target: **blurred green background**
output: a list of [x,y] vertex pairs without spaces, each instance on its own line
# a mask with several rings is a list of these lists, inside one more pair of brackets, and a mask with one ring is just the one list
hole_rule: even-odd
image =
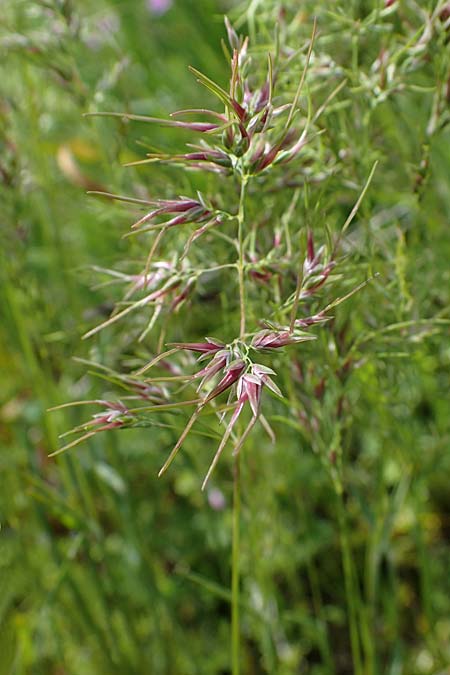
[[[90,266],[114,267],[121,256],[130,257],[130,242],[120,238],[131,222],[126,209],[85,196],[88,189],[134,194],[144,185],[156,198],[170,194],[171,170],[161,167],[144,172],[120,166],[143,155],[138,140],[168,150],[181,148],[184,134],[83,116],[84,112],[100,110],[130,111],[162,117],[179,108],[206,105],[209,99],[186,70],[189,63],[224,84],[229,74],[220,43],[224,37],[223,14],[242,15],[233,2],[206,0],[167,3],[138,0],[57,1],[3,0],[0,6],[0,173],[1,217],[0,283],[1,320],[0,465],[0,675],[221,674],[229,673],[229,582],[231,481],[227,470],[207,496],[199,492],[196,446],[166,482],[155,479],[162,457],[177,436],[150,428],[100,436],[54,461],[47,455],[59,446],[58,435],[80,421],[79,411],[47,413],[47,408],[72,400],[98,396],[101,389],[73,356],[101,361],[116,348],[102,335],[93,344],[82,342],[80,336],[110,310],[107,294],[96,288]],[[413,675],[447,673],[450,637],[448,396],[450,356],[447,327],[429,327],[413,335],[407,350],[400,341],[381,345],[379,359],[367,363],[349,383],[355,407],[355,430],[350,442],[347,503],[361,605],[374,629],[366,649],[376,652],[374,673]],[[268,451],[263,465],[249,463],[244,507],[243,596],[244,673],[341,675],[352,672],[335,507],[328,478],[319,459],[294,429],[279,425],[281,456]],[[377,153],[388,158],[376,178],[365,216],[373,209],[381,224],[368,225],[367,246],[383,250],[386,271],[386,317],[405,320],[448,315],[449,296],[450,138],[448,124],[425,149],[417,133],[429,117],[431,98],[419,91],[376,108],[368,134],[351,129],[352,110],[336,115],[334,138],[352,136],[354,161],[363,177]],[[279,3],[251,2],[249,6],[276,22]],[[409,187],[422,170],[427,177],[419,198]],[[346,3],[322,3],[323,19]],[[189,192],[191,178],[183,176],[179,193]],[[363,298],[353,305],[354,314],[367,309]],[[383,362],[382,350],[399,352]],[[357,178],[350,163],[345,179]],[[354,105],[365,107],[363,92]],[[423,77],[424,90],[434,84]],[[362,11],[367,3],[352,3]]]

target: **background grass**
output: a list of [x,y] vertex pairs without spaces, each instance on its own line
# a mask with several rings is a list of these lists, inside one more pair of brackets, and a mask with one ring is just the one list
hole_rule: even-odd
[[[125,110],[158,116],[183,107],[206,105],[209,99],[186,71],[189,63],[224,83],[228,75],[220,44],[225,10],[255,36],[255,55],[268,51],[279,16],[278,2],[252,2],[249,7],[203,0],[177,3],[161,17],[151,13],[145,2],[39,2],[4,0],[0,25],[2,67],[0,111],[1,271],[1,392],[0,673],[95,675],[115,673],[209,674],[229,672],[229,587],[231,476],[226,461],[208,495],[198,491],[214,432],[206,424],[188,444],[176,470],[160,482],[155,476],[177,433],[171,428],[150,427],[100,436],[53,462],[46,456],[59,445],[58,435],[82,419],[77,412],[47,414],[48,406],[103,394],[104,388],[73,356],[106,362],[139,358],[119,332],[82,344],[80,335],[110,312],[111,294],[95,288],[90,265],[110,266],[139,256],[141,244],[120,239],[132,220],[124,208],[86,197],[87,188],[128,194],[145,188],[157,198],[173,194],[172,169],[124,170],[120,164],[144,155],[138,140],[169,150],[182,148],[183,133],[81,117],[87,110]],[[315,228],[342,223],[376,158],[380,165],[356,226],[349,234],[351,261],[349,283],[359,270],[382,272],[380,280],[340,310],[336,344],[331,346],[328,332],[299,352],[301,411],[288,394],[288,404],[273,411],[278,443],[273,449],[259,436],[249,445],[243,469],[243,673],[311,674],[353,673],[346,603],[352,598],[367,672],[411,675],[446,673],[450,638],[448,566],[449,495],[448,402],[450,357],[447,327],[429,319],[448,319],[449,295],[450,133],[448,124],[427,135],[436,90],[449,76],[448,42],[442,34],[428,45],[419,66],[397,71],[406,88],[379,101],[370,77],[379,49],[402,49],[426,24],[415,4],[404,1],[398,12],[365,25],[363,19],[382,3],[305,3],[302,13],[287,3],[286,39],[296,45],[310,33],[313,10],[324,36],[315,49],[332,60],[335,76],[348,77],[348,97],[327,115],[328,134],[317,161],[336,163],[339,171],[310,192],[311,213],[301,204],[297,215]],[[230,311],[230,291],[219,278],[213,292],[208,288],[198,309],[176,319],[175,331],[218,335]],[[346,332],[362,335],[361,364],[345,379],[335,375],[347,349]],[[202,178],[177,175],[178,195],[212,185]],[[267,214],[274,219],[286,209],[286,196],[267,201]],[[280,361],[284,391],[289,391],[298,371]],[[342,471],[335,473],[324,461],[332,451],[342,455]],[[303,409],[309,420],[322,419],[321,435],[314,434],[301,417]],[[335,422],[336,402],[345,394],[345,422]],[[322,401],[313,395],[323,377],[329,386]],[[164,420],[181,429],[184,414]],[[423,2],[422,10],[430,13],[437,3]]]

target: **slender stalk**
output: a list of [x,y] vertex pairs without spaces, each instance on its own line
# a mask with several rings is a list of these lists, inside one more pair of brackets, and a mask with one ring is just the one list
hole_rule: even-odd
[[[232,538],[232,603],[231,638],[232,668],[232,675],[239,675],[240,669],[240,619],[239,615],[240,589],[240,483],[240,456],[238,452],[234,457],[233,478],[233,515]],[[245,279],[244,272],[244,236],[245,200],[248,177],[244,174],[241,175],[239,206],[237,218],[238,222],[238,260],[237,265],[238,271],[240,318],[240,338],[244,337],[246,329]]]
[[240,595],[240,506],[241,498],[240,489],[240,454],[236,454],[234,458],[233,477],[233,514],[232,537],[232,605],[231,636],[232,675],[239,675],[240,671],[240,613],[239,609]]
[[363,675],[364,671],[362,663],[360,637],[358,626],[357,595],[358,591],[356,587],[349,538],[348,526],[343,499],[343,490],[340,478],[336,478],[334,483],[337,500],[338,521],[340,534],[342,561],[344,573],[344,580],[349,622],[351,648],[354,672],[355,675]]
[[[319,647],[327,675],[335,675],[335,668],[327,623],[325,616],[323,599],[320,584],[319,575],[315,561],[315,557],[312,556],[306,560],[306,569],[310,587],[312,603],[315,615],[317,629],[319,636]],[[313,527],[311,513],[307,510],[304,499],[298,494],[296,501],[302,518],[308,531]]]
[[244,261],[244,229],[245,207],[245,202],[246,188],[248,179],[246,175],[242,175],[238,215],[238,250],[239,254],[238,261],[239,297],[240,311],[240,335],[241,339],[245,335],[246,323],[245,294]]

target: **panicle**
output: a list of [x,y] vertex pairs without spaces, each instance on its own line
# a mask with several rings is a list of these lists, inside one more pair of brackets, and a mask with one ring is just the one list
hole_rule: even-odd
[[[128,284],[120,307],[104,322],[87,333],[87,338],[136,310],[153,310],[140,340],[151,331],[160,313],[175,314],[192,293],[198,277],[231,267],[239,272],[240,337],[228,343],[209,337],[202,340],[169,343],[170,350],[161,354],[167,327],[163,325],[156,353],[149,363],[131,376],[115,378],[131,393],[126,399],[146,401],[140,408],[130,410],[122,401],[97,400],[103,409],[81,427],[86,433],[63,450],[100,431],[132,425],[139,419],[139,411],[173,410],[179,406],[194,406],[194,410],[158,475],[170,466],[205,407],[209,404],[224,425],[224,433],[203,483],[204,488],[230,438],[234,445],[234,453],[238,453],[258,420],[272,439],[274,435],[262,412],[264,391],[283,397],[273,378],[276,374],[272,369],[258,362],[265,354],[317,338],[302,330],[330,321],[328,311],[347,298],[349,294],[308,316],[297,318],[300,301],[311,297],[328,281],[335,266],[334,249],[330,254],[324,246],[316,246],[312,231],[307,231],[304,257],[299,260],[292,252],[294,239],[289,232],[289,220],[294,214],[297,197],[293,198],[288,213],[276,218],[271,231],[259,238],[259,221],[250,223],[245,196],[267,184],[265,177],[274,167],[287,164],[299,158],[312,135],[322,133],[314,122],[334,95],[329,97],[314,118],[302,111],[299,102],[315,35],[315,25],[306,56],[306,64],[291,104],[274,104],[275,87],[280,76],[279,62],[268,55],[267,68],[258,83],[250,74],[248,44],[225,19],[230,49],[227,53],[231,71],[229,86],[224,88],[194,68],[189,68],[200,84],[208,89],[220,102],[220,111],[198,108],[174,111],[168,120],[132,114],[107,113],[119,118],[183,129],[201,134],[200,141],[177,155],[151,151],[145,159],[130,163],[136,165],[158,162],[188,169],[203,170],[234,179],[233,186],[224,195],[236,194],[236,184],[240,183],[240,201],[229,207],[216,199],[209,200],[199,192],[193,197],[180,195],[171,199],[147,199],[100,193],[111,198],[129,202],[147,210],[132,226],[132,234],[157,230],[144,268],[136,274],[104,271],[116,281]],[[246,281],[248,277],[276,290],[277,305],[273,314],[281,324],[260,320],[258,325],[266,328],[255,333],[246,333],[251,317],[245,313],[251,298]],[[186,257],[194,241],[209,230],[212,237],[228,241],[231,257],[211,263],[208,258],[210,251],[201,251],[196,265]],[[172,236],[171,243],[176,242],[170,261],[152,261],[166,231],[184,224],[196,225],[179,248],[179,238]],[[177,394],[189,385],[197,390],[193,398],[178,402],[172,399],[174,386]],[[164,370],[162,377],[139,379],[142,374],[157,365]],[[243,431],[236,425],[241,415],[249,421]],[[235,238],[230,237],[227,224],[234,221]],[[219,402],[223,393],[228,397],[225,406]],[[280,184],[275,181],[270,187],[276,191]],[[265,227],[271,216],[265,216],[262,223]],[[264,244],[271,249],[264,255],[262,251]],[[318,396],[326,386],[321,382]],[[167,357],[176,354],[173,364]],[[291,288],[296,278],[295,294]]]

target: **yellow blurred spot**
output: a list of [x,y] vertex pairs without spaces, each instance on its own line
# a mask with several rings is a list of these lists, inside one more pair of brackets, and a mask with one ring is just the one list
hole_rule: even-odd
[[88,190],[104,190],[103,186],[100,185],[91,179],[83,173],[77,163],[73,153],[69,145],[60,145],[57,151],[56,159],[59,168],[67,180],[73,184],[84,188]]
[[100,160],[100,154],[97,148],[90,143],[83,139],[79,138],[72,139],[66,144],[71,151],[75,157],[81,161],[88,162],[95,162]]

